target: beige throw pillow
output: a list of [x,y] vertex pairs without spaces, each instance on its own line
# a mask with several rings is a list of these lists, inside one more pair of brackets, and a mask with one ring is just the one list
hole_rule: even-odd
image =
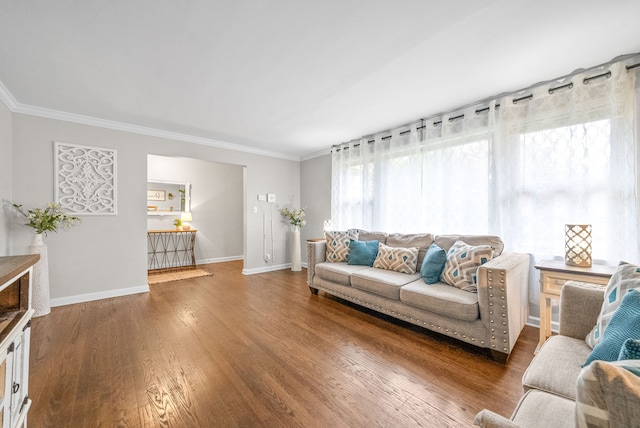
[[378,253],[374,262],[373,267],[388,270],[409,274],[415,273],[416,269],[419,250],[418,248],[412,248],[390,247],[384,244],[380,243],[378,249]]
[[325,231],[326,247],[326,260],[330,262],[344,262],[348,261],[349,250],[350,242],[353,240],[358,240],[358,234],[357,230],[350,230],[348,231]]

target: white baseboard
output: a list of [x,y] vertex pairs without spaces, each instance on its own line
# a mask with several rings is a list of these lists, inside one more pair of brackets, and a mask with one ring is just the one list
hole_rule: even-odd
[[196,264],[199,265],[204,264],[219,263],[231,261],[244,260],[244,256],[240,255],[241,256],[234,256],[217,258],[205,259],[196,260]]
[[[529,316],[526,323],[528,325],[538,328],[540,327],[540,318],[536,317]],[[555,321],[552,321],[551,328],[552,332],[557,333],[559,330],[559,323]]]
[[106,291],[76,295],[60,298],[51,299],[51,306],[55,307],[98,300],[129,295],[133,294],[146,293],[150,291],[148,283],[140,286]]
[[249,275],[274,271],[288,269],[292,266],[291,265],[290,262],[286,264],[274,265],[251,269],[243,269],[242,271],[243,275]]

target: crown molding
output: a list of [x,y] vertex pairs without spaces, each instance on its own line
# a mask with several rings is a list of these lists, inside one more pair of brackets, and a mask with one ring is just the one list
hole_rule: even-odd
[[330,154],[331,152],[331,147],[315,152],[300,156],[300,161],[305,161],[309,160],[326,155]]
[[18,104],[14,97],[13,96],[2,82],[1,80],[0,83],[0,100],[10,109],[8,110],[14,111],[18,105]]
[[34,106],[19,104],[0,80],[0,100],[14,113],[22,114],[52,119],[121,131],[185,142],[252,154],[289,160],[298,162],[301,160],[299,156],[295,156],[273,151],[263,150],[217,140],[141,126],[103,119]]

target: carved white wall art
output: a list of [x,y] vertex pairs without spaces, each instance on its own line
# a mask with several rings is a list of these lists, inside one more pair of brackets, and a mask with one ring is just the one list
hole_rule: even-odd
[[55,199],[64,211],[78,215],[117,215],[117,151],[109,149],[55,142]]

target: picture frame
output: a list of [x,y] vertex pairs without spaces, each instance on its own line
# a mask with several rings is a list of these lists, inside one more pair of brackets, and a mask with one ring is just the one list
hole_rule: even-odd
[[162,190],[147,190],[147,200],[150,201],[166,201],[166,191]]

